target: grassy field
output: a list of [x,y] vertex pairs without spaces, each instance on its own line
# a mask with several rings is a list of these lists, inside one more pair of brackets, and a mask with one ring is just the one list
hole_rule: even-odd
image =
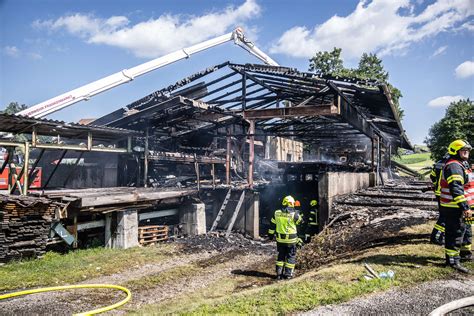
[[[282,282],[236,293],[239,280],[230,277],[220,280],[203,291],[169,300],[162,304],[148,305],[133,313],[141,315],[160,313],[161,314],[292,314],[297,312],[310,310],[322,305],[341,303],[366,294],[383,291],[393,287],[405,287],[432,280],[457,277],[461,275],[444,266],[444,255],[443,248],[428,243],[423,239],[415,239],[406,244],[372,249],[350,260],[333,264],[315,271],[308,272],[301,277],[290,281]],[[366,280],[362,277],[367,273],[363,263],[367,263],[378,272],[391,270],[395,272],[395,279],[380,279]],[[432,228],[432,223],[409,228],[411,234],[428,233]],[[466,264],[470,269],[474,268],[474,264]]]
[[49,251],[42,259],[19,261],[0,266],[0,291],[46,286],[72,284],[103,275],[108,275],[119,272],[148,263],[156,263],[167,259],[177,251],[172,244],[161,244],[155,247],[145,247],[141,248],[137,247],[124,250],[103,248],[94,248],[90,249],[73,251],[63,255]]
[[419,172],[424,173],[430,169],[434,163],[431,159],[430,155],[432,154],[430,153],[417,153],[419,154],[403,155],[399,156],[401,157],[394,156],[392,159],[397,162],[402,164],[409,168]]
[[[291,314],[312,309],[322,305],[342,303],[357,297],[386,290],[395,287],[405,287],[437,279],[463,278],[464,276],[444,266],[444,252],[442,247],[428,243],[427,239],[419,239],[420,234],[426,234],[431,231],[433,222],[405,229],[404,232],[414,236],[412,240],[404,240],[403,244],[398,244],[369,249],[350,258],[305,273],[290,281],[275,282],[263,276],[260,286],[256,281],[259,277],[242,274],[229,274],[217,279],[204,288],[184,294],[178,291],[173,297],[162,302],[141,306],[136,311],[134,306],[124,310],[138,315],[153,314]],[[172,244],[160,244],[155,246],[120,250],[100,248],[74,251],[64,255],[49,253],[41,260],[29,260],[11,263],[0,267],[0,291],[55,285],[72,284],[97,277],[139,268],[147,264],[156,264],[180,255],[179,247]],[[206,265],[200,264],[199,260],[158,273],[145,276],[138,276],[121,284],[130,288],[135,294],[162,286],[172,288],[176,285],[185,283],[195,275],[206,272]],[[368,273],[363,266],[366,262],[378,273],[390,270],[395,272],[394,279],[381,279],[365,280],[364,275]],[[474,270],[474,263],[467,263],[467,267]],[[271,262],[264,268],[273,271]],[[209,266],[217,267],[218,263]]]

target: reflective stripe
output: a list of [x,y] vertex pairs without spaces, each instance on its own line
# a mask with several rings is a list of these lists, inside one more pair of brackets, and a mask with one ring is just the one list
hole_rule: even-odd
[[271,221],[271,223],[276,224],[276,222],[274,218],[272,218]]
[[275,232],[275,230],[269,229],[268,232],[268,234],[272,234],[272,236]]
[[458,203],[460,202],[464,202],[467,201],[466,197],[462,195],[463,196],[458,196],[454,197],[454,199],[453,200]]
[[287,268],[294,269],[295,268],[295,264],[293,264],[285,262],[285,267]]
[[460,255],[460,251],[454,250],[449,249],[445,248],[445,254],[449,257],[455,257]]
[[441,226],[437,224],[435,224],[434,227],[435,229],[441,232],[445,232],[445,227]]
[[309,225],[317,226],[319,224],[315,222],[310,222]]
[[452,175],[446,179],[448,183],[448,184],[454,181],[460,181],[463,185],[464,183],[464,177],[460,175],[454,174],[456,175]]
[[282,261],[276,261],[276,266],[281,267],[285,266],[284,265],[284,262]]
[[469,244],[465,245],[462,245],[461,247],[461,251],[467,251],[465,250],[470,251],[471,251],[472,245],[473,244]]

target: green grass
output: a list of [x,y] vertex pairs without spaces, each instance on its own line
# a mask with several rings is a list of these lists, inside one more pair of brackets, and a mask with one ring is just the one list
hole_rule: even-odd
[[118,249],[96,248],[74,251],[63,255],[49,251],[42,259],[18,261],[7,264],[0,267],[0,291],[45,286],[70,284],[103,275],[107,275],[119,272],[135,266],[138,267],[146,263],[158,262],[166,259],[176,251],[174,246],[169,244],[159,244],[161,245],[146,247],[139,247],[123,250]]
[[[145,306],[133,313],[141,314],[234,314],[290,314],[310,310],[322,305],[342,303],[354,298],[376,292],[381,292],[393,287],[405,287],[429,281],[463,276],[444,266],[444,252],[442,247],[430,244],[424,239],[415,239],[405,244],[374,248],[352,259],[307,273],[300,278],[290,281],[283,281],[266,286],[238,292],[238,284],[246,281],[239,277],[231,276],[224,278],[200,291],[175,298],[159,304]],[[363,276],[367,273],[363,263],[367,263],[378,272],[391,270],[395,272],[395,279],[364,280]],[[405,233],[416,234],[430,232],[433,224],[429,223],[406,229]],[[474,263],[468,263],[467,267],[473,269]]]
[[393,157],[394,160],[402,164],[408,165],[411,167],[410,165],[415,164],[421,163],[427,161],[431,161],[430,155],[432,154],[428,153],[419,153],[417,154],[406,155],[402,155],[399,157]]

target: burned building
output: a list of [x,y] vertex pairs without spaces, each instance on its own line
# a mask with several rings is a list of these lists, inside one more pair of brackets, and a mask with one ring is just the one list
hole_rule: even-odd
[[[265,227],[266,220],[285,194],[293,194],[304,203],[313,198],[320,200],[320,222],[325,223],[329,216],[332,197],[382,182],[390,164],[390,155],[400,147],[411,148],[386,86],[373,82],[362,82],[348,78],[331,78],[280,66],[244,65],[227,62],[209,68],[152,93],[87,125],[80,126],[85,142],[79,145],[60,144],[58,135],[53,148],[60,151],[90,152],[99,145],[88,139],[97,128],[106,133],[117,133],[127,137],[114,139],[118,145],[103,145],[102,149],[123,147],[122,152],[112,158],[76,157],[70,167],[100,161],[114,181],[91,185],[91,175],[78,182],[79,172],[71,172],[55,190],[33,190],[21,184],[22,175],[16,174],[22,194],[36,194],[55,202],[65,203],[68,214],[56,218],[67,229],[70,225],[75,242],[82,235],[99,234],[105,244],[126,247],[137,243],[120,242],[120,238],[135,240],[140,227],[152,224],[169,226],[173,234],[198,234],[216,230],[238,230],[257,238]],[[1,132],[29,134],[24,142],[1,141],[0,145],[9,148],[26,146],[23,170],[31,176],[38,164],[28,168],[28,151],[32,148],[42,149],[37,142],[37,126],[47,125],[48,120],[29,120],[21,130],[2,123]],[[10,176],[8,192],[14,195],[16,183]],[[66,133],[62,138],[76,138],[80,135]],[[110,187],[106,189],[80,189],[80,187]],[[44,136],[52,137],[58,133],[45,132]],[[3,115],[2,120],[15,118]]]

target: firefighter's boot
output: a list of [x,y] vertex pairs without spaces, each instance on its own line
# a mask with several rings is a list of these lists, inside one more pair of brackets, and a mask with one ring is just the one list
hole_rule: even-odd
[[281,280],[283,277],[283,267],[281,266],[276,266],[276,278],[277,280]]

